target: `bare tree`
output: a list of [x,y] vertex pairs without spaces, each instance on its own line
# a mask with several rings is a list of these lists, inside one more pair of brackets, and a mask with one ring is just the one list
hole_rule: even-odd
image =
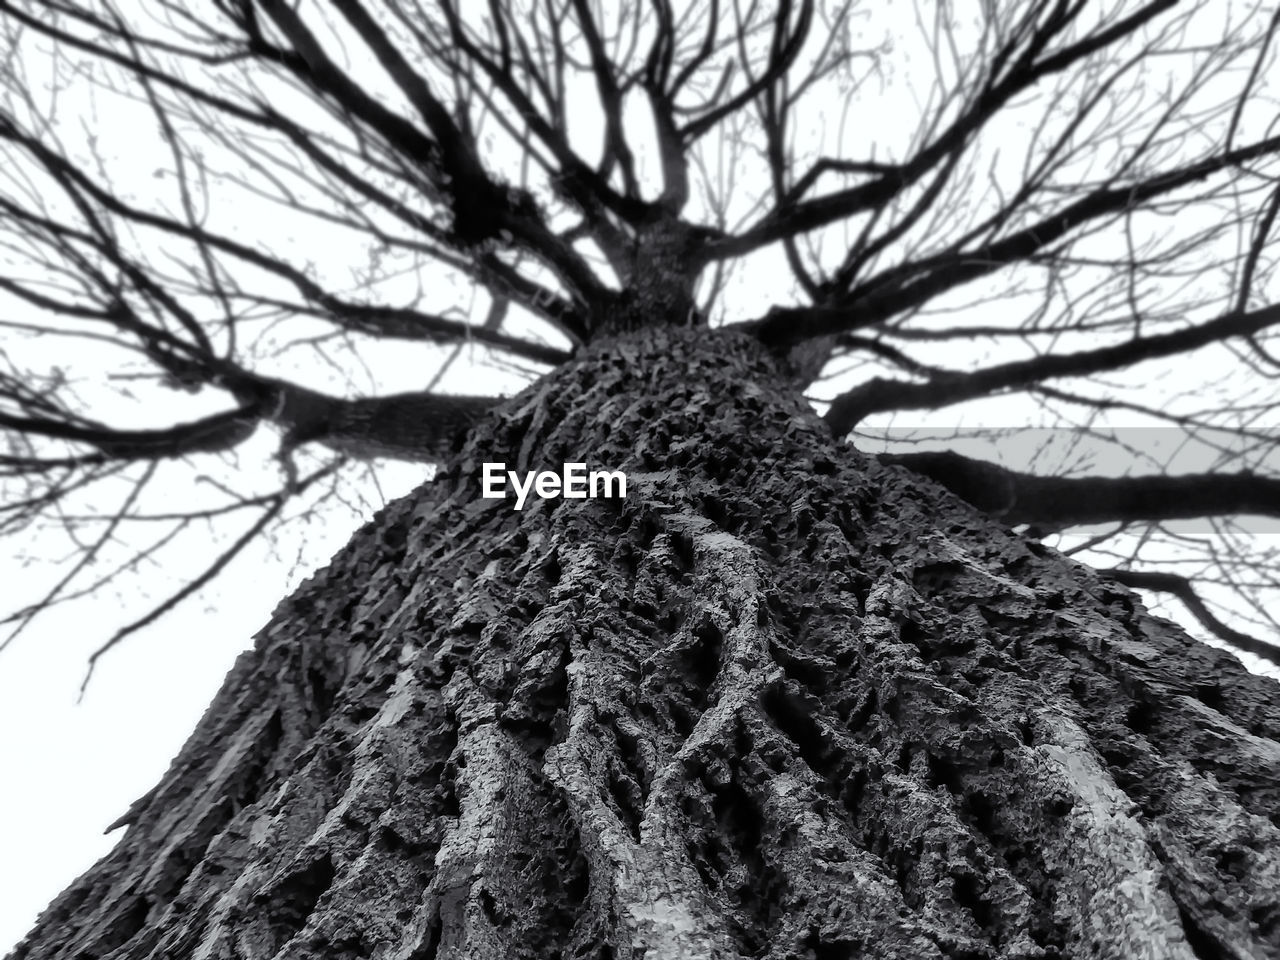
[[[54,517],[78,538],[88,491],[123,484],[55,588],[13,614],[15,624],[102,581],[89,563],[145,523],[169,525],[117,564],[124,571],[196,521],[252,516],[192,583],[112,636],[103,651],[196,591],[271,525],[345,489],[356,465],[382,457],[441,464],[437,480],[382,512],[324,572],[281,606],[163,782],[129,812],[123,844],[53,905],[18,956],[1135,956],[1277,956],[1279,712],[1271,685],[1147,614],[1124,584],[1179,596],[1209,632],[1274,661],[1275,646],[1217,616],[1201,594],[1224,578],[1259,624],[1276,579],[1262,552],[1162,570],[1172,520],[1280,515],[1280,480],[1265,459],[1275,447],[1275,247],[1280,139],[1273,126],[1276,10],[1262,4],[1029,2],[956,4],[670,3],[211,0],[205,5],[0,1],[8,53],[0,127],[9,340],[0,382],[8,534]],[[1012,395],[1037,405],[1037,423],[1105,433],[1117,412],[1226,442],[1212,470],[1083,476],[1012,467],[947,450],[892,450],[869,460],[844,440],[908,416]],[[531,384],[515,398],[359,388],[356,372],[384,344],[471,349]],[[478,496],[481,461],[529,467],[592,456],[635,477],[627,502],[501,510]],[[102,416],[103,391],[21,355],[63,341],[97,346],[88,362],[136,392],[145,427]],[[212,473],[266,422],[279,430],[279,481],[248,494]],[[1109,573],[1076,566],[1038,540],[1096,523],[1115,526],[1088,546],[1122,553]],[[220,494],[176,512],[143,507],[173,460]],[[1231,375],[1212,403],[1161,387],[1153,369],[1193,377],[1226,357]],[[278,356],[308,354],[332,366],[345,393],[283,374]],[[167,157],[150,171],[120,148],[155,129]],[[90,111],[109,95],[130,120],[111,131]],[[183,390],[205,405],[186,420],[164,415]],[[779,276],[766,304],[747,279]]]
[[[1145,404],[1146,422],[1232,430],[1240,439],[1222,466],[1201,476],[1072,479],[1067,487],[993,470],[959,456],[902,458],[955,491],[993,484],[996,511],[1043,534],[1086,522],[1115,522],[1143,543],[1117,570],[1159,561],[1151,544],[1170,518],[1276,514],[1276,485],[1264,459],[1274,445],[1264,424],[1276,362],[1258,337],[1275,319],[1263,292],[1274,264],[1266,249],[1280,205],[1270,174],[1277,138],[1268,136],[1265,77],[1276,21],[1262,9],[1238,20],[1157,3],[1097,12],[1072,4],[1032,4],[995,11],[915,10],[915,51],[929,55],[917,116],[885,138],[850,136],[894,61],[886,41],[854,46],[863,13],[850,6],[610,11],[580,4],[471,11],[389,3],[383,14],[337,6],[312,23],[288,8],[224,3],[132,24],[111,5],[5,4],[9,57],[3,136],[11,171],[3,211],[17,270],[2,287],[24,311],[9,327],[42,338],[101,339],[118,349],[111,371],[152,385],[141,406],[155,408],[165,387],[218,395],[207,417],[130,431],[94,419],[60,366],[48,375],[10,356],[0,421],[11,441],[6,530],[16,534],[108,478],[129,480],[65,577],[9,617],[20,629],[50,603],[77,596],[103,546],[137,525],[153,460],[234,450],[265,420],[281,429],[287,484],[170,514],[169,530],[113,565],[123,571],[194,521],[248,511],[256,515],[194,582],[116,634],[118,640],[196,591],[283,513],[287,500],[345,477],[334,454],[433,461],[453,430],[490,405],[486,397],[330,396],[260,371],[264,352],[303,340],[341,369],[367,338],[481,346],[544,371],[607,325],[626,329],[654,313],[688,314],[695,324],[735,321],[720,295],[733,264],[761,250],[784,255],[799,302],[777,304],[746,324],[773,346],[805,345],[797,376],[812,379],[833,356],[884,370],[834,397],[826,419],[839,435],[878,414],[939,408],[1013,390],[1036,397],[1064,424],[1081,408],[1139,408],[1093,380],[1101,374],[1227,342],[1253,374],[1250,399],[1176,413]],[[157,127],[169,154],[149,198],[124,197],[100,152],[111,131],[85,133],[57,105],[89,84],[133,101]],[[220,201],[247,196],[303,225],[313,220],[368,254],[369,264],[338,288],[262,242],[245,244],[217,212]],[[1199,580],[1225,575],[1257,619],[1270,585],[1245,547],[1227,563],[1200,564]],[[422,278],[452,274],[489,292],[480,323],[425,289]],[[997,338],[1003,360],[956,368],[925,359],[979,336]],[[1013,323],[979,323],[974,296],[1025,305]],[[1273,660],[1275,648],[1209,616],[1200,618],[1217,635]],[[309,442],[332,451],[303,481],[287,453]],[[1192,578],[1146,578],[1203,608]],[[1023,126],[1016,164],[1000,157],[1007,117]],[[834,103],[840,115],[817,140],[796,131]],[[395,274],[418,277],[408,306],[390,295]],[[370,61],[358,71],[346,50],[325,42],[345,35]],[[584,91],[595,94],[591,120],[569,119]],[[1219,31],[1208,45],[1186,40],[1204,22]],[[1189,224],[1177,231],[1156,226],[1173,210]],[[159,249],[180,265],[178,277],[154,263]],[[512,334],[511,305],[526,319]]]

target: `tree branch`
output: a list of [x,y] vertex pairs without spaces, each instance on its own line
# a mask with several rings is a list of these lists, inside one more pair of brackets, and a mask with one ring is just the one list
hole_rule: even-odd
[[1011,470],[986,460],[968,457],[953,451],[930,451],[913,453],[878,455],[880,462],[899,465],[932,479],[971,504],[1011,525],[1026,524],[1044,533],[1087,524],[1147,522],[1235,515],[1280,516],[1280,479],[1246,472],[1110,477],[1051,477]]
[[1280,322],[1280,306],[1269,306],[1255,311],[1234,312],[1205,323],[1164,334],[1137,338],[1112,346],[1066,354],[1048,354],[1021,361],[1016,361],[970,372],[944,371],[921,383],[874,378],[835,398],[824,419],[836,435],[845,435],[868,415],[885,411],[909,409],[934,409],[1004,390],[1023,388],[1050,378],[1081,376],[1122,367],[1159,357],[1183,353],[1230,337],[1250,335]]
[[1126,210],[1244,162],[1280,152],[1280,135],[1128,186],[1098,189],[1042,221],[983,247],[967,251],[951,250],[923,259],[911,261],[869,279],[862,286],[827,303],[804,307],[773,308],[762,318],[749,322],[746,327],[767,343],[786,342],[864,328],[917,307],[951,289],[1028,258],[1092,220]]
[[256,406],[244,406],[166,428],[143,430],[123,430],[100,426],[84,426],[45,417],[22,417],[0,412],[0,428],[24,434],[31,434],[86,444],[96,449],[107,460],[150,460],[181,457],[194,453],[219,452],[233,448],[248,439],[255,432],[261,418]]
[[1130,587],[1172,594],[1179,599],[1196,620],[1213,635],[1232,646],[1280,666],[1280,648],[1230,627],[1214,615],[1195,591],[1190,580],[1183,576],[1166,572],[1138,571],[1114,568],[1097,570],[1100,574]]
[[[1019,93],[1134,32],[1177,4],[1178,0],[1155,0],[1111,27],[1037,61],[1052,39],[1068,28],[1085,5],[1058,4],[1044,23],[1038,24],[1026,40],[1025,48],[1014,62],[1013,57],[1021,37],[1017,35],[992,59],[989,80],[976,93],[971,104],[939,137],[908,160],[874,181],[807,200],[775,207],[759,223],[740,234],[711,243],[706,254],[713,259],[740,256],[787,237],[810,231],[884,205],[946,158],[964,150],[972,136],[1005,107]],[[1000,75],[1011,60],[1008,72]]]

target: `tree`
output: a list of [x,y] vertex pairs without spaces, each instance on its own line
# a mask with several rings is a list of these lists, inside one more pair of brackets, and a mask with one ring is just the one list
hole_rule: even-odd
[[[107,474],[137,471],[121,524],[162,460],[234,450],[265,420],[282,428],[283,485],[233,503],[262,513],[208,574],[307,492],[338,477],[339,459],[295,466],[299,446],[440,462],[435,480],[383,510],[263,628],[163,781],[118,821],[130,827],[116,850],[57,899],[15,956],[1259,957],[1280,955],[1280,712],[1273,685],[1149,613],[1121,581],[1074,563],[1033,536],[1085,522],[1275,512],[1277,479],[1251,470],[1139,478],[1063,478],[1011,471],[947,451],[868,457],[842,440],[878,413],[938,408],[1013,389],[1100,410],[1129,403],[1121,391],[1081,392],[1104,373],[1237,342],[1259,381],[1236,383],[1234,435],[1252,443],[1276,310],[1266,299],[1279,141],[1263,126],[1276,15],[1259,10],[1239,21],[1165,2],[1101,10],[1065,1],[936,10],[920,23],[934,76],[916,130],[869,156],[839,143],[808,156],[796,136],[816,85],[845,83],[850,105],[890,52],[853,45],[861,21],[852,7],[505,5],[214,2],[199,16],[165,4],[166,30],[152,33],[108,6],[0,2],[13,50],[0,135],[18,160],[0,211],[27,260],[0,288],[75,332],[135,350],[167,387],[220,393],[234,404],[191,421],[127,430],[84,414],[65,376],[6,375],[12,475],[32,488],[8,513],[22,524]],[[254,367],[259,323],[302,317],[345,335],[485,345],[548,371],[511,401],[432,392],[339,398]],[[171,148],[177,213],[140,204],[61,142],[55,122],[59,70],[89,70],[127,80]],[[211,184],[221,177],[369,240],[382,250],[352,291],[219,225]],[[626,472],[627,497],[512,503],[480,496],[482,463],[538,470],[575,460]],[[489,290],[486,319],[475,323],[392,296],[396,271],[421,256]],[[733,262],[773,255],[789,266],[798,295],[732,324],[716,312]],[[842,357],[870,357],[899,373],[858,378],[817,418],[799,391]],[[1038,307],[1011,327],[930,315],[931,309],[993,294]],[[1029,105],[1039,122],[1012,173],[993,145]],[[52,106],[35,95],[23,42],[55,49]],[[934,357],[982,334],[1010,347],[963,370]],[[599,146],[584,147],[579,105],[584,80],[600,112]],[[757,156],[768,186],[755,198],[727,189]],[[232,149],[239,171],[215,168],[191,137]],[[1212,414],[1166,411],[1187,428],[1222,425]],[[378,69],[357,79],[348,49],[365,49]],[[1216,241],[1238,234],[1248,240],[1227,256]],[[515,143],[509,171],[491,140]],[[536,339],[523,312],[560,339]]]

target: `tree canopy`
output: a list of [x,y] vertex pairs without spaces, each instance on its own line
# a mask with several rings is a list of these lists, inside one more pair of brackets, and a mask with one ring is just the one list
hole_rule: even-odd
[[[440,463],[459,431],[496,406],[497,396],[474,388],[479,369],[500,370],[512,388],[541,376],[591,340],[660,323],[747,330],[785,357],[834,432],[866,447],[897,423],[949,424],[996,410],[1010,429],[1048,428],[1101,439],[1121,471],[1059,458],[1004,464],[960,452],[893,447],[883,458],[927,474],[983,509],[1044,538],[1105,524],[1080,546],[1112,559],[1117,580],[1180,597],[1211,633],[1273,660],[1274,549],[1250,533],[1251,517],[1280,515],[1275,412],[1280,374],[1275,238],[1280,196],[1274,41],[1280,10],[1266,4],[1034,0],[1004,3],[642,3],[209,0],[200,4],[0,0],[5,58],[0,82],[1,420],[4,536],[65,535],[74,549],[38,597],[8,612],[12,632],[43,610],[100,588],[208,523],[223,539],[199,572],[159,604],[132,612],[104,650],[200,590],[257,538],[330,503],[355,501],[379,458]],[[1190,472],[1127,439],[1116,423],[1173,431],[1208,460]],[[1190,535],[1171,523],[1200,517],[1215,536]]]

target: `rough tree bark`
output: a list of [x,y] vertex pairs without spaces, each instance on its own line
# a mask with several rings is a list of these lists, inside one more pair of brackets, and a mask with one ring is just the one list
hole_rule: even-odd
[[[838,446],[759,348],[742,335],[656,331],[602,342],[481,422],[441,477],[380,513],[330,564],[278,607],[161,783],[120,821],[130,825],[116,849],[54,901],[14,958],[56,958],[628,958],[1259,958],[1280,956],[1280,688],[1148,613],[1129,591],[989,520],[933,483]],[[480,499],[479,463],[493,459],[525,471],[576,459],[629,474],[626,500],[536,500],[517,513],[511,501]]]

